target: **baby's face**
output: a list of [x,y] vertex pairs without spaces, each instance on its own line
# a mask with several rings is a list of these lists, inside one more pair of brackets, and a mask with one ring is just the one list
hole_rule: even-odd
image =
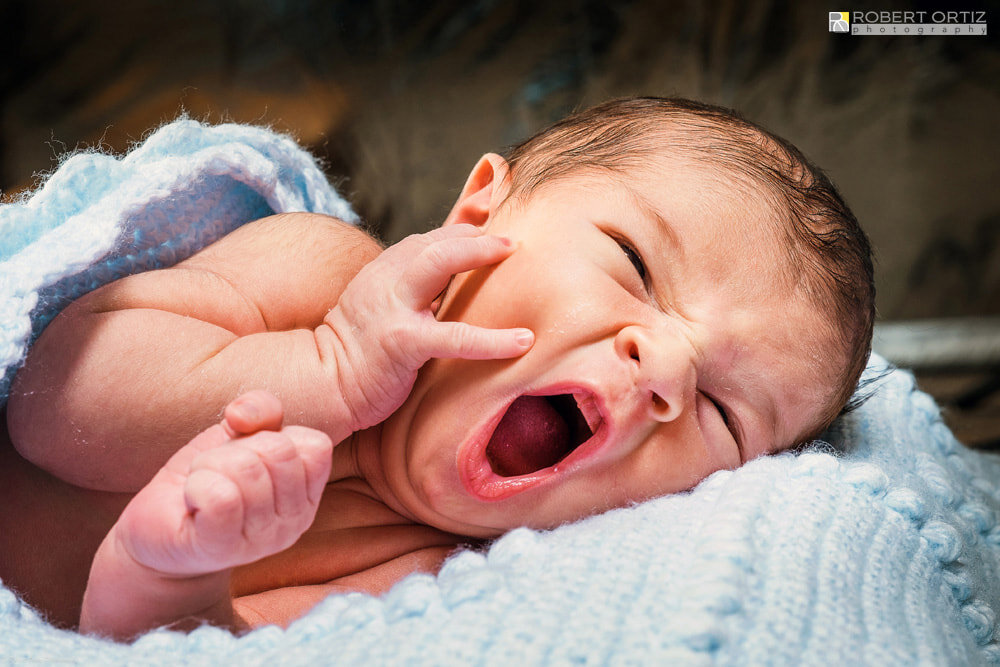
[[407,402],[382,426],[382,463],[394,496],[415,516],[427,523],[462,534],[488,536],[516,526],[549,527],[611,508],[690,488],[716,470],[736,468],[749,459],[793,445],[819,425],[832,394],[821,360],[828,357],[823,316],[783,278],[781,268],[788,259],[769,223],[777,214],[758,196],[708,166],[665,157],[628,177],[583,173],[544,185],[524,203],[500,207],[484,222],[487,232],[512,238],[519,248],[501,264],[455,277],[438,317],[494,328],[527,327],[536,333],[534,348],[517,360],[432,360],[422,370]]

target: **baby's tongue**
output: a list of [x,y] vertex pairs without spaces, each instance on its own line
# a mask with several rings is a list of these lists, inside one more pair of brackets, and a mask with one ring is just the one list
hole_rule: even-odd
[[506,477],[525,475],[555,464],[566,454],[569,447],[569,427],[564,419],[543,396],[522,396],[514,401],[496,428],[486,449],[486,454],[495,474]]

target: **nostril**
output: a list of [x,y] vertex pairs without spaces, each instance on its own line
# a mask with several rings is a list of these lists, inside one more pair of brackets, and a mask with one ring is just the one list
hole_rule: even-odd
[[669,408],[668,404],[660,395],[653,391],[652,398],[653,410],[658,414],[663,414],[667,412]]
[[638,348],[634,342],[630,342],[628,346],[628,353],[630,358],[638,362],[640,359]]

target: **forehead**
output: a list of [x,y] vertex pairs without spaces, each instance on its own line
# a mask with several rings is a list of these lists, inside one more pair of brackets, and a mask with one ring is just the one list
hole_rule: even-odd
[[796,282],[798,272],[793,249],[786,231],[787,213],[771,190],[755,176],[713,159],[703,151],[659,149],[646,152],[642,161],[612,168],[582,166],[545,181],[526,195],[507,201],[517,208],[539,198],[561,200],[560,205],[587,209],[597,217],[639,220],[659,241],[656,255],[669,257],[675,271],[690,264],[713,284],[730,284],[735,274],[751,274],[755,279],[743,286],[769,290],[780,284],[785,288]]
[[640,167],[630,169],[617,176],[618,184],[635,207],[655,224],[655,231],[684,254],[682,258],[720,282],[726,282],[736,273],[753,273],[770,285],[791,282],[794,272],[793,258],[785,231],[787,211],[766,185],[752,175],[699,155],[661,151]]

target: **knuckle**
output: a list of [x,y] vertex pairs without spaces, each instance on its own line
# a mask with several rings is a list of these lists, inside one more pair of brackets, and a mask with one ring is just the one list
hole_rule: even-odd
[[320,457],[332,451],[332,442],[329,436],[318,430],[302,426],[292,426],[286,427],[285,431],[300,453],[311,458]]
[[388,357],[392,359],[399,357],[401,352],[407,349],[415,342],[413,332],[402,322],[396,322],[388,328],[383,343],[384,350]]
[[213,507],[219,510],[237,509],[242,503],[242,495],[237,485],[228,480],[230,483],[220,483],[212,485],[208,491],[209,501]]
[[247,446],[261,458],[269,462],[282,462],[291,460],[297,457],[297,450],[288,436],[283,434],[270,432],[271,433],[258,433],[248,439]]
[[456,352],[463,356],[471,354],[481,347],[480,337],[477,334],[476,330],[468,327],[460,327],[455,330],[456,346]]
[[197,467],[219,473],[236,483],[254,480],[266,474],[266,469],[259,455],[242,443],[237,443],[237,445],[213,450],[207,452],[195,462]]
[[200,509],[209,510],[215,513],[228,513],[237,509],[242,505],[242,493],[237,483],[225,474],[208,470],[202,470],[195,473],[188,480],[188,493],[195,498]]
[[446,247],[441,244],[435,244],[428,246],[421,251],[418,258],[431,272],[438,273],[447,270],[450,253]]
[[421,339],[410,322],[403,320],[398,320],[387,327],[386,331],[380,342],[382,352],[391,364],[408,367],[412,364],[414,355],[418,356],[421,348]]

